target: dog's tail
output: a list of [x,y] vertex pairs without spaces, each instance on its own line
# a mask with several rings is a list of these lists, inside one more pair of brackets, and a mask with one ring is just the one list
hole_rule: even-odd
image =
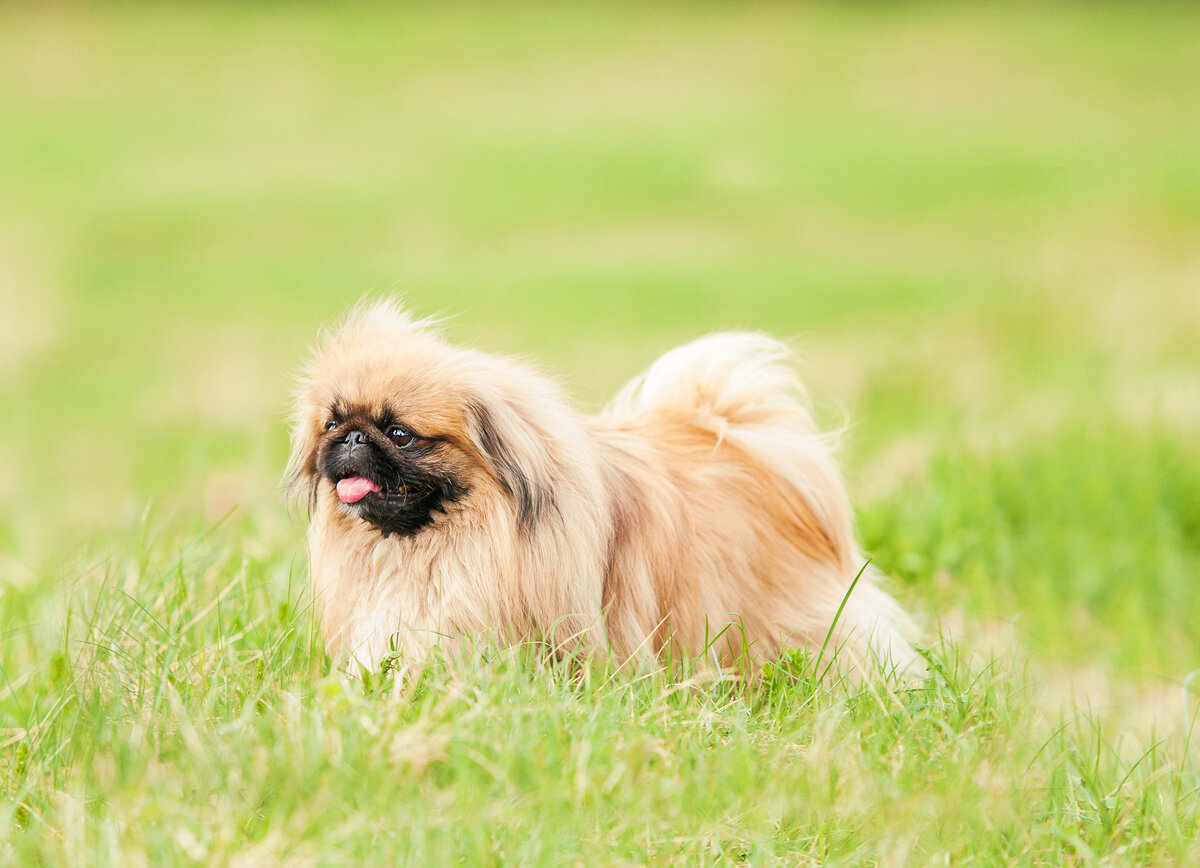
[[845,597],[863,562],[855,541],[852,511],[833,452],[836,434],[821,432],[814,420],[805,388],[796,372],[793,353],[782,342],[760,333],[723,333],[710,335],[669,351],[619,392],[609,409],[608,419],[634,425],[653,419],[673,418],[714,433],[718,444],[732,445],[787,488],[789,498],[797,496],[813,516],[834,563],[817,566],[829,568],[836,578],[818,592],[829,615],[845,600],[834,636],[867,655],[873,653],[889,665],[911,670],[915,655],[903,634],[911,631],[911,623],[898,604],[876,584],[877,576],[872,569],[863,574],[849,597]]
[[793,367],[793,355],[783,343],[764,334],[733,332],[708,335],[668,351],[647,370],[624,387],[612,403],[612,411],[624,415],[652,409],[677,408],[684,404],[732,422],[741,419],[754,408],[773,407],[777,412],[786,403],[791,414],[800,414],[803,430],[816,429],[807,408],[806,392]]
[[853,546],[851,513],[832,450],[836,435],[820,432],[812,417],[806,391],[795,370],[793,354],[782,342],[760,333],[722,333],[709,335],[669,351],[621,390],[610,406],[610,416],[635,421],[648,416],[672,416],[713,432],[719,441],[734,443],[798,492],[824,528],[838,557],[849,557]]

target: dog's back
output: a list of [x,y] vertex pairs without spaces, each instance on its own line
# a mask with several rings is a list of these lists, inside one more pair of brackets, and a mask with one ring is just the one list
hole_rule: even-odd
[[785,646],[821,647],[845,601],[830,642],[854,665],[875,654],[886,664],[906,668],[915,656],[901,634],[908,621],[894,600],[877,586],[875,576],[864,573],[848,599],[846,595],[863,565],[854,540],[851,509],[831,451],[831,437],[818,432],[786,346],[761,334],[715,334],[670,351],[622,391],[592,428],[602,450],[608,455],[606,480],[616,521],[605,594],[610,643],[621,653],[674,651],[691,656],[706,650],[723,663],[746,652],[754,659],[771,659]]

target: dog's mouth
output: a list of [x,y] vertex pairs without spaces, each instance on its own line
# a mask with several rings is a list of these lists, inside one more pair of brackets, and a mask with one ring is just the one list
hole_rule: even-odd
[[343,503],[357,503],[366,497],[386,497],[386,489],[375,480],[366,477],[354,468],[350,468],[338,474],[334,486],[337,491],[337,499]]
[[381,495],[382,487],[377,483],[363,476],[351,475],[339,479],[336,484],[336,491],[340,501],[346,504],[354,504],[371,495]]
[[351,450],[328,450],[318,458],[318,469],[328,487],[323,491],[335,495],[337,512],[347,518],[360,519],[381,531],[385,537],[391,534],[407,537],[433,522],[436,513],[446,513],[446,506],[463,496],[466,490],[450,477],[434,475],[415,461],[399,462],[392,466],[372,450],[355,448],[353,455],[343,454]]
[[368,512],[375,511],[386,506],[394,506],[403,502],[407,498],[408,487],[404,482],[387,478],[360,464],[351,464],[340,469],[329,472],[326,477],[333,486],[338,500],[345,506],[366,507]]

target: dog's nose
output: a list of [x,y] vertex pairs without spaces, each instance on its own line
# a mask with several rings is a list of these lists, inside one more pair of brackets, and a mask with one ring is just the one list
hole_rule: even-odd
[[352,449],[358,446],[362,446],[367,444],[367,438],[360,430],[352,430],[344,436],[343,443]]

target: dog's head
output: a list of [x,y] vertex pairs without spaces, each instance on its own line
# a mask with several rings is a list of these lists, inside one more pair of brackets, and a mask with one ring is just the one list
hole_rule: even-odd
[[514,521],[523,528],[535,523],[550,501],[545,438],[536,420],[538,404],[558,398],[552,388],[519,366],[476,352],[450,347],[435,336],[428,322],[413,321],[395,303],[381,302],[357,307],[339,328],[320,342],[311,366],[301,380],[293,425],[288,484],[294,495],[353,520],[362,520],[387,535],[414,535],[445,517],[479,508],[511,510]]

